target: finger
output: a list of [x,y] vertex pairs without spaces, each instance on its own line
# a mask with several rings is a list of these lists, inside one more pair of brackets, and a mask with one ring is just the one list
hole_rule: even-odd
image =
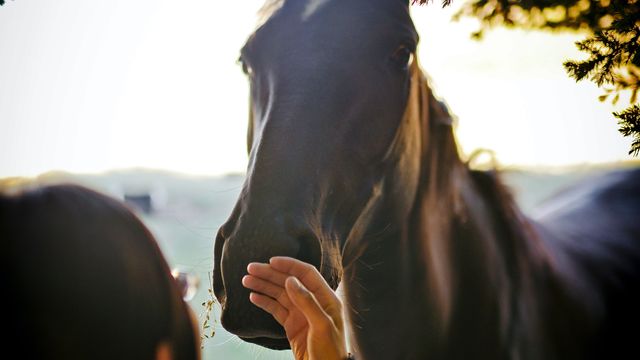
[[249,298],[251,302],[260,308],[272,315],[279,324],[283,326],[287,318],[289,313],[287,309],[280,304],[275,300],[265,295],[259,294],[251,291]]
[[242,284],[247,288],[254,291],[268,296],[276,300],[283,306],[289,310],[293,305],[287,294],[285,289],[270,282],[254,276],[252,275],[247,275],[242,278]]
[[316,331],[325,332],[333,325],[332,319],[324,311],[311,292],[305,288],[303,284],[294,277],[289,277],[286,282],[285,287],[290,298],[293,303],[302,313],[308,321],[310,328],[314,328]]
[[247,272],[251,275],[268,281],[283,288],[288,275],[281,272],[273,268],[269,264],[259,263],[250,263],[247,267]]
[[341,303],[338,297],[330,287],[315,267],[309,264],[293,258],[287,257],[272,257],[269,264],[274,269],[279,272],[291,275],[299,279],[306,288],[313,293],[321,306],[328,311],[333,316],[341,316]]

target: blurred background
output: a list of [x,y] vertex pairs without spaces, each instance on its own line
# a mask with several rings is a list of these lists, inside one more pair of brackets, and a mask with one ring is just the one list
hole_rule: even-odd
[[[128,202],[151,228],[172,265],[196,274],[201,282],[190,305],[205,319],[214,237],[217,227],[224,222],[240,190],[247,161],[245,139],[248,103],[248,84],[236,61],[243,43],[254,27],[262,1],[152,0],[93,2],[79,0],[9,0],[0,9],[0,180],[26,176],[42,183],[72,181],[87,185]],[[438,96],[444,99],[457,117],[457,137],[464,155],[480,148],[492,149],[521,205],[528,210],[555,190],[584,176],[607,168],[633,165],[627,153],[630,142],[617,132],[611,104],[596,101],[602,91],[590,82],[576,84],[564,71],[562,61],[584,57],[572,45],[584,36],[499,29],[488,32],[482,41],[472,41],[469,35],[479,27],[475,19],[450,20],[462,1],[442,10],[436,3],[411,9],[421,40],[418,55]],[[243,343],[214,323],[215,336],[203,342],[204,359],[290,359],[288,352],[276,352]],[[215,319],[220,312],[214,306],[210,316]]]

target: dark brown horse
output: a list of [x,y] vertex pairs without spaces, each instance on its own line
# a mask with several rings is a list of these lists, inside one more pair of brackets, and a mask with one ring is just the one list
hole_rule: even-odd
[[214,291],[222,306],[222,326],[245,340],[275,349],[289,347],[282,328],[269,315],[251,304],[241,281],[249,262],[266,260],[275,255],[293,256],[315,265],[334,289],[342,280],[355,349],[361,359],[619,359],[637,349],[640,321],[640,170],[611,173],[589,181],[552,199],[538,218],[530,219],[522,215],[494,172],[471,171],[458,155],[447,108],[434,97],[414,55],[418,37],[410,19],[407,0],[287,0],[278,2],[264,24],[249,38],[240,57],[251,84],[251,115],[248,138],[250,160],[244,187],[230,218],[219,231],[215,244]]

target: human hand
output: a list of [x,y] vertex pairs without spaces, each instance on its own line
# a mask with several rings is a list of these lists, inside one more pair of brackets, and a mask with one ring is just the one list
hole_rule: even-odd
[[243,277],[242,285],[251,290],[250,301],[257,306],[271,314],[284,328],[296,360],[342,360],[347,358],[345,334],[342,313],[342,303],[317,270],[311,265],[290,257],[275,257],[270,259],[269,264],[257,263],[248,264],[247,270],[249,274]]

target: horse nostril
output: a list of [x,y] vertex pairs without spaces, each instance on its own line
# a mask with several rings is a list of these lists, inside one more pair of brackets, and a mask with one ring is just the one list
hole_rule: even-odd
[[214,263],[212,281],[213,289],[214,293],[220,304],[224,304],[226,301],[226,293],[223,282],[222,275],[222,257],[224,244],[226,239],[221,228],[217,233],[214,245]]
[[299,246],[299,250],[296,257],[300,260],[304,262],[308,263],[320,269],[322,256],[320,243],[318,239],[312,234],[307,234],[309,235],[304,235],[297,238]]

